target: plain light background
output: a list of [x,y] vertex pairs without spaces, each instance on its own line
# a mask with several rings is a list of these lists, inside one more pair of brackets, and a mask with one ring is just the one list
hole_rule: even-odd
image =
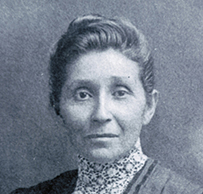
[[156,87],[160,93],[160,98],[156,114],[150,124],[142,130],[141,140],[144,151],[148,156],[160,160],[163,166],[170,168],[193,182],[203,185],[203,52],[203,0],[197,0],[105,0],[101,1],[95,0],[0,0],[0,7],[0,193],[7,193],[18,187],[27,187],[42,181],[52,178],[65,171],[76,167],[76,160],[65,129],[60,127],[57,119],[48,107],[48,76],[47,72],[50,48],[66,30],[70,21],[76,17],[90,13],[97,13],[108,17],[121,16],[129,19],[144,33],[151,45],[155,60],[156,76]]

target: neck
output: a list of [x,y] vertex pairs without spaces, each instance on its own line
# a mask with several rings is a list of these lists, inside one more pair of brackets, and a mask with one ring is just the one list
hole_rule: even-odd
[[107,160],[106,157],[103,161],[102,158],[98,160],[95,160],[97,161],[91,159],[91,158],[83,156],[82,154],[78,154],[78,159],[79,159],[78,161],[80,162],[80,158],[85,158],[89,163],[102,164],[100,165],[104,164],[108,164],[108,163],[110,164],[116,162],[120,160],[122,160],[122,158],[124,158],[128,157],[131,153],[133,151],[139,152],[142,155],[144,155],[142,151],[141,145],[140,143],[140,139],[139,137],[136,143],[131,149],[132,150],[130,150],[122,156],[119,156],[115,159],[111,160]]
[[[133,177],[144,165],[147,159],[147,155],[146,157],[142,152],[140,144],[140,141],[138,140],[134,147],[130,150],[128,154],[121,158],[113,162],[105,163],[106,164],[92,162],[85,158],[80,155],[78,157],[78,178],[76,190],[80,190],[85,192],[86,193],[87,193],[86,189],[91,188],[97,191],[99,191],[96,193],[98,193],[102,190],[106,188],[110,188],[114,185],[116,188],[120,188],[120,186],[123,190],[129,182]],[[103,192],[105,193],[109,193],[110,189],[108,192]]]

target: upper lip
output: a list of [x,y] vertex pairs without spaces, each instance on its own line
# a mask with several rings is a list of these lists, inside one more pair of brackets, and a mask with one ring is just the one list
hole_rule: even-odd
[[109,138],[118,137],[118,135],[110,133],[104,133],[100,134],[92,134],[85,136],[88,138],[105,138],[105,137]]

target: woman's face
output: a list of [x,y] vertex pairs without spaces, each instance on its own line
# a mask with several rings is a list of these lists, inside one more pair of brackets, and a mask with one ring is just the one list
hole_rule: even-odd
[[139,78],[139,68],[137,63],[127,58],[122,54],[114,50],[110,49],[102,52],[91,52],[80,57],[74,64],[69,67],[67,80],[62,90],[62,94],[60,106],[61,110],[61,115],[69,132],[70,139],[79,154],[80,154],[92,161],[102,163],[113,161],[126,154],[135,144],[139,136],[143,124],[147,124],[151,118],[148,113],[149,109],[146,104],[145,93],[141,82]]

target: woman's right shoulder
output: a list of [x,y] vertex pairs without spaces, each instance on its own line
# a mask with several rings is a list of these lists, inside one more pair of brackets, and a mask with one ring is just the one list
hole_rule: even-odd
[[28,188],[19,188],[11,192],[10,194],[48,194],[46,193],[53,194],[61,193],[63,192],[70,193],[74,190],[76,183],[78,171],[76,170],[71,170],[63,173],[53,179],[42,182],[34,186],[32,186]]

